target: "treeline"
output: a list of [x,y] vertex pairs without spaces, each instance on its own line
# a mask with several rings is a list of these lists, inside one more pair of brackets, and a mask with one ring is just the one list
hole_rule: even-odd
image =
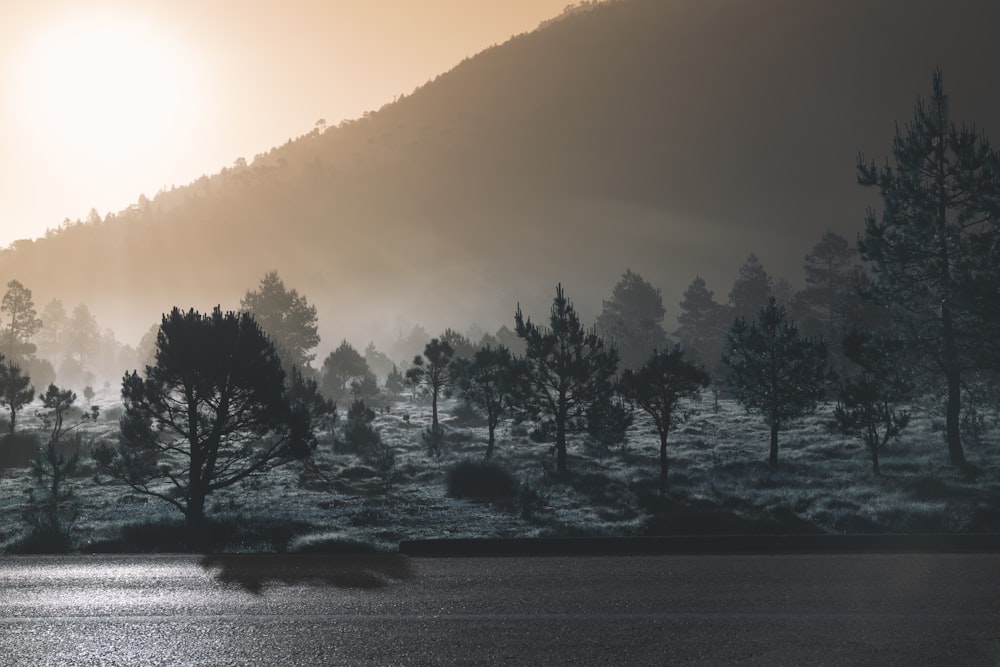
[[[881,192],[882,214],[870,211],[856,248],[838,234],[826,233],[805,258],[804,287],[795,292],[785,280],[771,278],[754,254],[749,256],[723,305],[697,276],[684,294],[677,331],[664,330],[661,291],[628,269],[591,327],[585,327],[560,284],[545,322],[534,321],[517,306],[512,325],[475,341],[452,330],[428,339],[416,328],[396,352],[418,350],[401,365],[371,345],[361,354],[345,341],[316,367],[314,350],[319,343],[316,308],[272,271],[242,298],[239,312],[171,311],[158,325],[148,367],[125,375],[120,439],[94,449],[99,474],[178,507],[194,530],[201,526],[208,494],[291,461],[308,457],[339,417],[335,401],[349,402],[343,440],[390,471],[394,452],[371,425],[375,414],[365,402],[410,390],[429,398],[432,422],[422,437],[431,455],[439,454],[445,437],[438,416],[439,399],[453,393],[487,417],[486,457],[494,452],[496,428],[504,420],[531,421],[535,440],[553,443],[557,472],[567,471],[569,445],[579,433],[605,443],[622,442],[637,410],[647,413],[660,439],[660,489],[668,483],[667,439],[705,388],[729,394],[770,428],[770,465],[778,465],[779,433],[823,402],[834,402],[834,428],[866,442],[877,475],[879,448],[902,433],[909,421],[907,407],[918,397],[939,397],[945,419],[945,441],[952,464],[967,467],[962,440],[983,427],[981,408],[994,408],[1000,359],[1000,161],[984,136],[949,121],[939,72],[934,74],[932,97],[917,102],[913,121],[896,133],[893,165],[880,168],[858,156],[858,182]],[[5,351],[16,358],[29,358],[43,328],[26,289],[12,282],[3,301]],[[3,364],[2,397],[14,431],[17,411],[34,397],[27,376],[15,362]],[[49,501],[58,506],[59,484],[73,460],[43,453],[33,463],[38,479],[51,481]],[[73,401],[52,384],[43,399],[55,423],[49,445],[63,437],[61,409]]]

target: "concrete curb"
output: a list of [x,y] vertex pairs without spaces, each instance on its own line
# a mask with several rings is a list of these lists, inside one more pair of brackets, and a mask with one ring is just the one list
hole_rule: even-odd
[[758,535],[712,535],[600,538],[475,538],[410,540],[399,542],[399,552],[409,556],[473,556],[540,555],[711,554],[920,553],[1000,553],[1000,534],[938,534]]

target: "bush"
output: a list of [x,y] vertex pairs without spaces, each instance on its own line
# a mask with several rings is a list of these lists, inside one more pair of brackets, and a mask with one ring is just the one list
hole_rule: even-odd
[[451,497],[490,500],[506,500],[514,497],[518,487],[516,479],[509,471],[494,461],[472,460],[465,460],[452,465],[446,473],[446,482],[447,494]]
[[441,455],[441,446],[445,439],[444,429],[439,425],[432,425],[424,430],[421,434],[421,441],[428,450],[429,454],[435,457]]
[[[15,432],[0,436],[0,468],[27,468],[41,446],[41,442],[36,435],[29,433]],[[0,422],[0,430],[5,426]]]
[[343,433],[344,450],[361,455],[364,459],[374,455],[383,447],[380,433],[372,424],[376,416],[375,411],[366,406],[363,399],[359,399],[352,402],[345,421]]

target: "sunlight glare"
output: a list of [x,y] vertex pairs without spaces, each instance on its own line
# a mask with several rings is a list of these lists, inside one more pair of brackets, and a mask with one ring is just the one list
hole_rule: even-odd
[[148,23],[116,17],[71,20],[43,35],[25,62],[31,123],[60,150],[69,149],[86,159],[108,164],[120,163],[169,146],[188,128],[193,99],[191,69],[177,49]]

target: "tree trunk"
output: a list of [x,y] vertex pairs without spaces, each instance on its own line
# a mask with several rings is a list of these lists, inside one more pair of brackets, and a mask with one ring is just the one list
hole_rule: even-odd
[[964,466],[966,462],[961,441],[960,425],[961,403],[961,381],[960,374],[956,371],[952,371],[947,374],[948,390],[948,397],[946,409],[946,433],[947,443],[951,464],[957,466]]
[[561,474],[566,472],[567,466],[566,439],[565,418],[561,417],[557,417],[556,424],[556,442],[557,464],[557,472]]
[[948,395],[946,409],[946,438],[951,464],[957,466],[964,466],[966,462],[961,441],[960,426],[961,402],[961,374],[959,367],[957,345],[952,314],[950,304],[943,302],[941,307],[942,329],[942,335],[944,347],[944,356],[945,374],[948,387]]
[[773,421],[771,426],[770,441],[770,449],[769,464],[772,468],[777,467],[778,461],[778,441],[779,425],[777,421]]
[[659,490],[662,496],[667,488],[668,476],[667,442],[667,433],[665,430],[660,432],[660,467]]
[[205,494],[200,492],[195,492],[190,495],[185,516],[185,522],[190,536],[200,547],[205,536],[204,533],[204,518]]
[[872,459],[873,471],[874,476],[880,476],[878,449],[878,446],[871,446],[870,449]]
[[438,400],[438,392],[436,388],[432,389],[432,431],[437,431],[438,425],[438,408],[437,404]]
[[491,420],[488,426],[488,443],[486,452],[485,457],[488,460],[492,458],[494,448],[495,438],[495,431],[496,425]]

